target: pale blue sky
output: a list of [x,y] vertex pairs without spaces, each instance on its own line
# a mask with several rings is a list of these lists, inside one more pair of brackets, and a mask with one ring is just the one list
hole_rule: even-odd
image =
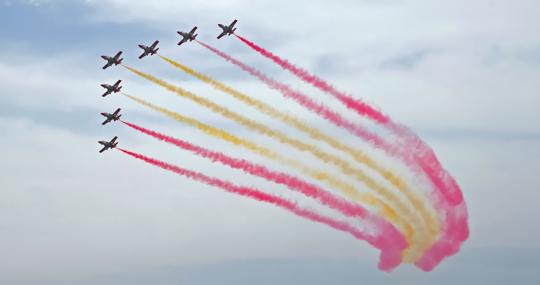
[[[0,219],[0,284],[364,284],[539,284],[540,246],[538,174],[540,170],[540,120],[538,116],[540,80],[539,2],[531,0],[427,1],[398,0],[370,1],[240,1],[124,1],[0,0]],[[395,119],[412,127],[433,147],[444,165],[461,185],[469,207],[471,235],[459,254],[444,261],[434,272],[426,273],[406,264],[389,274],[376,270],[377,251],[341,233],[300,219],[278,209],[226,194],[150,167],[114,152],[97,155],[97,140],[118,135],[122,146],[214,175],[267,189],[275,185],[234,172],[140,135],[118,124],[102,127],[99,112],[123,108],[126,119],[239,157],[258,159],[253,156],[151,112],[116,95],[101,99],[101,83],[124,79],[124,90],[272,147],[277,145],[187,101],[177,98],[118,67],[103,71],[100,55],[124,50],[126,63],[158,75],[268,124],[276,123],[170,67],[156,57],[138,61],[139,44],[160,40],[160,52],[273,104],[338,136],[344,134],[193,43],[177,47],[177,31],[199,26],[199,38],[306,92],[339,111],[340,106],[265,60],[231,37],[216,41],[217,25],[238,18],[238,32],[330,80],[337,86],[378,106]]]

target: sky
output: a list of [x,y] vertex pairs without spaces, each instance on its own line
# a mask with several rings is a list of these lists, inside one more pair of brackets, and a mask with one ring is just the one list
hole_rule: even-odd
[[[539,195],[540,121],[538,114],[540,82],[540,2],[534,0],[420,1],[405,0],[319,1],[225,1],[27,0],[0,0],[0,284],[362,284],[539,284],[540,250]],[[159,76],[269,125],[301,137],[294,130],[240,104],[166,64],[155,56],[138,60],[139,45],[159,40],[161,53],[252,95],[353,144],[364,145],[309,112],[192,42],[178,47],[176,31],[198,26],[200,39],[307,93],[354,120],[338,103],[283,71],[232,37],[216,40],[217,23],[226,23],[238,18],[238,33],[324,78],[348,93],[367,101],[415,131],[434,149],[445,168],[455,177],[463,191],[469,211],[471,234],[459,253],[445,260],[429,274],[407,264],[388,274],[377,269],[377,251],[343,233],[303,220],[282,210],[214,189],[136,161],[114,150],[99,155],[96,141],[118,135],[121,146],[215,176],[282,193],[284,188],[207,161],[137,133],[118,123],[101,126],[101,112],[121,107],[125,119],[228,154],[265,163],[270,167],[295,171],[257,157],[148,110],[117,94],[103,98],[100,84],[122,79],[125,92],[173,109],[275,149],[276,143],[177,97],[117,66],[103,71],[100,56],[124,50],[126,64]],[[328,167],[292,150],[288,154],[323,168]]]

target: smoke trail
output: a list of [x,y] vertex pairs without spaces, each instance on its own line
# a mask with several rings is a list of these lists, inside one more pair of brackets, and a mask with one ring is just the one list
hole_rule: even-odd
[[239,169],[249,174],[255,175],[276,183],[284,185],[293,190],[297,191],[317,200],[322,204],[337,210],[350,217],[366,217],[367,211],[359,205],[349,202],[334,195],[324,190],[313,184],[306,182],[286,173],[273,171],[261,165],[255,164],[245,160],[233,158],[224,154],[197,146],[186,141],[171,137],[163,134],[134,124],[126,121],[120,121],[133,129],[162,141],[169,143],[215,162],[219,162],[232,168]]
[[358,239],[366,241],[373,246],[381,251],[381,255],[379,263],[379,268],[389,271],[396,267],[401,262],[401,254],[400,249],[395,248],[400,246],[404,248],[405,244],[400,245],[390,244],[386,243],[378,237],[371,236],[364,233],[344,222],[330,218],[300,207],[295,203],[278,196],[271,195],[254,188],[238,186],[230,182],[223,180],[207,176],[201,173],[181,168],[143,155],[119,148],[121,152],[150,164],[186,177],[199,182],[222,189],[228,192],[251,198],[258,201],[271,204],[286,210],[294,214],[312,221],[328,225],[332,228],[349,233]]
[[446,223],[443,229],[443,235],[423,256],[420,260],[414,263],[420,268],[426,271],[431,271],[445,258],[458,252],[461,245],[468,237],[469,232],[467,223],[468,217],[467,208],[464,202],[454,208],[453,211],[446,212],[445,219]]
[[[391,202],[399,213],[416,225],[418,234],[413,238],[416,242],[411,242],[412,246],[408,250],[406,256],[408,261],[415,261],[420,257],[420,253],[426,248],[430,246],[439,232],[439,225],[436,223],[428,224],[429,234],[424,234],[424,222],[427,222],[426,216],[429,216],[422,202],[418,201],[405,186],[405,182],[391,174],[389,170],[383,170],[383,173],[401,190],[411,202],[415,203],[414,208],[409,205],[400,197],[370,177],[361,170],[353,167],[346,161],[336,156],[327,153],[321,150],[317,147],[292,138],[277,130],[270,128],[266,125],[258,123],[250,119],[221,106],[195,94],[161,80],[153,76],[129,67],[124,66],[129,70],[146,79],[153,82],[178,95],[191,100],[248,128],[270,137],[299,150],[308,152],[320,160],[326,163],[330,163],[340,168],[343,173],[352,177],[363,183],[369,188],[373,190],[384,199]],[[416,206],[424,220],[419,220],[415,213]],[[427,236],[427,240],[423,239]]]
[[392,244],[407,244],[402,234],[390,224],[370,214],[360,205],[349,202],[317,186],[286,173],[269,170],[264,166],[255,164],[245,160],[233,158],[222,153],[208,150],[185,141],[156,132],[125,121],[120,120],[126,125],[138,131],[162,141],[175,145],[185,150],[190,151],[200,156],[215,162],[219,162],[232,168],[243,170],[245,172],[288,187],[290,189],[301,193],[308,197],[316,199],[320,203],[338,211],[347,216],[352,217],[359,217],[364,219],[370,224],[374,225],[376,229],[380,231],[383,238],[390,240]]
[[332,86],[323,80],[305,70],[295,66],[286,60],[281,58],[267,50],[261,47],[239,35],[233,34],[239,39],[251,48],[267,58],[271,59],[274,62],[298,77],[323,91],[331,94],[337,98],[349,107],[354,108],[363,115],[375,121],[380,124],[385,124],[389,122],[389,118],[376,109],[366,104],[338,91]]
[[[393,147],[384,142],[381,138],[370,133],[358,126],[348,121],[341,116],[322,105],[317,103],[302,93],[293,90],[288,86],[278,82],[270,78],[253,68],[206,44],[196,40],[199,44],[215,53],[226,60],[238,66],[259,79],[272,88],[278,90],[285,96],[293,99],[308,109],[322,116],[337,125],[368,141],[376,147],[384,150],[388,153],[392,154]],[[428,209],[426,203],[423,203],[418,195],[409,189],[405,182],[400,179],[387,170],[377,166],[374,162],[371,162],[371,166],[391,183],[400,190],[401,193],[413,204],[414,208],[418,210],[429,232],[427,246],[435,241],[440,232],[440,224],[437,217],[432,210]],[[412,261],[418,259],[419,257],[411,255],[408,261]],[[397,201],[392,198],[391,201]]]
[[452,205],[458,205],[463,199],[461,190],[455,181],[441,165],[432,149],[426,144],[415,134],[411,130],[404,126],[392,121],[388,116],[364,102],[349,95],[339,91],[322,79],[295,65],[248,40],[240,36],[235,34],[235,36],[251,48],[274,62],[306,82],[311,84],[322,91],[332,95],[344,104],[348,108],[363,116],[367,117],[375,122],[388,128],[401,137],[406,138],[407,142],[404,147],[416,146],[417,152],[423,154],[419,159],[422,168],[433,182],[436,187],[440,189],[448,202]]
[[258,79],[273,89],[277,90],[284,96],[292,99],[309,110],[315,113],[329,121],[368,141],[375,146],[382,149],[392,148],[392,147],[379,137],[372,134],[361,127],[350,122],[337,113],[331,110],[325,106],[316,102],[303,93],[293,90],[288,86],[272,79],[255,69],[207,44],[196,40],[196,42],[213,52],[219,56],[244,70]]
[[[253,107],[270,117],[279,119],[286,123],[307,134],[316,140],[323,141],[334,148],[350,155],[357,161],[375,170],[397,187],[407,184],[389,171],[379,165],[365,153],[350,147],[327,135],[292,116],[280,111],[273,107],[259,100],[253,98],[220,82],[177,62],[163,56],[158,55],[164,60],[185,72],[216,88]],[[372,137],[377,137],[374,133]]]
[[[411,191],[407,189],[406,183],[389,171],[380,166],[365,153],[359,150],[354,149],[323,133],[318,130],[283,112],[279,111],[275,108],[259,100],[253,98],[206,75],[196,71],[178,62],[161,55],[159,55],[160,58],[190,75],[212,86],[217,89],[226,93],[243,102],[248,105],[253,107],[272,118],[277,118],[303,132],[308,134],[314,139],[324,142],[336,149],[351,155],[357,162],[364,164],[379,173],[399,189],[402,193],[410,193],[408,197],[411,201],[414,207],[420,210],[423,216],[427,218],[433,236],[437,235],[441,227],[432,208],[430,208],[417,198]],[[381,140],[376,134],[370,134],[376,140]]]
[[[251,106],[273,118],[277,118],[303,132],[306,133],[316,140],[323,141],[334,148],[350,155],[358,162],[364,164],[379,173],[394,185],[399,188],[405,188],[401,185],[406,185],[406,182],[381,166],[377,163],[364,152],[352,148],[327,135],[303,122],[291,116],[284,112],[279,111],[275,108],[261,101],[244,94],[222,83],[177,62],[163,56],[158,55],[164,60],[187,73],[216,88]],[[407,190],[400,189],[402,192]]]
[[[444,236],[442,240],[453,239],[460,244],[465,241],[468,237],[467,210],[460,187],[455,180],[442,166],[433,150],[413,132],[405,126],[393,121],[386,115],[366,103],[347,94],[339,91],[322,79],[295,65],[248,40],[238,35],[234,35],[251,48],[274,62],[306,82],[310,83],[315,87],[333,96],[349,109],[353,110],[360,115],[368,118],[388,129],[403,139],[403,148],[397,148],[389,149],[393,153],[398,155],[414,171],[418,173],[423,172],[439,192],[432,192],[435,199],[444,201],[440,206],[441,210],[446,216],[450,216],[459,214],[461,222],[456,224],[452,224],[454,228],[447,228],[443,229],[446,235],[453,232],[453,236]],[[447,248],[446,252],[452,252],[452,249],[448,246],[434,244],[434,248]],[[447,255],[442,256],[433,259],[439,262]],[[414,151],[415,156],[410,156],[407,151]]]
[[282,156],[267,148],[260,146],[249,140],[235,136],[225,131],[205,124],[197,120],[182,115],[164,108],[157,106],[138,98],[122,92],[123,95],[153,110],[161,113],[175,120],[191,126],[209,135],[244,148],[254,153],[297,169],[306,175],[315,180],[327,183],[329,186],[338,190],[351,199],[374,207],[385,217],[400,227],[406,236],[412,236],[413,231],[410,225],[405,221],[390,207],[385,202],[380,200],[369,193],[359,193],[356,189],[354,185],[347,183],[336,178],[325,171],[314,169],[286,156]]

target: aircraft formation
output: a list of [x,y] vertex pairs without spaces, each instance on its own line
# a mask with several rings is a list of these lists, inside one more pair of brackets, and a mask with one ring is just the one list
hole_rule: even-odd
[[[198,39],[197,26],[188,31],[176,31],[180,37],[178,46],[192,41],[255,78],[263,84],[281,94],[283,98],[294,101],[307,111],[366,143],[363,147],[356,147],[316,126],[282,110],[282,106],[268,104],[252,95],[244,93],[222,82],[159,53],[157,40],[148,45],[139,44],[142,54],[137,54],[139,59],[155,55],[185,73],[244,104],[309,136],[309,140],[294,137],[268,124],[262,123],[219,103],[132,67],[122,63],[122,50],[112,56],[101,56],[106,62],[103,69],[118,65],[148,81],[252,131],[287,147],[279,150],[260,145],[246,136],[238,136],[230,132],[122,92],[122,79],[110,84],[100,84],[106,90],[102,97],[118,93],[152,110],[222,141],[296,170],[293,174],[269,168],[264,165],[231,156],[224,152],[212,150],[135,124],[121,118],[120,107],[111,113],[103,112],[103,125],[117,121],[139,132],[209,160],[286,187],[318,202],[323,206],[333,209],[335,213],[329,214],[305,207],[295,200],[265,192],[256,187],[240,186],[237,182],[208,175],[118,147],[118,137],[100,141],[100,153],[113,149],[149,164],[216,188],[277,206],[293,214],[350,234],[355,238],[367,242],[380,251],[379,268],[389,272],[402,263],[414,264],[422,270],[431,271],[444,259],[456,253],[469,235],[467,207],[461,190],[455,179],[444,169],[433,150],[411,130],[365,102],[333,87],[329,82],[277,55],[235,32],[237,19],[227,25],[217,24],[221,30],[216,39],[232,35],[251,49],[301,80],[341,103],[349,112],[353,112],[391,134],[381,136],[323,103],[315,101],[306,93],[263,73],[256,68]],[[302,152],[331,168],[325,169],[291,158],[288,149]],[[387,158],[382,160],[372,156],[370,149],[376,150]],[[401,174],[405,166],[409,175]],[[359,220],[363,227],[356,226]],[[326,144],[324,149],[318,144]],[[337,176],[332,172],[341,172]]]
[[[104,55],[100,57],[108,62],[101,68],[104,69],[121,64],[123,60],[122,56],[123,52],[119,50],[113,57]],[[141,59],[147,56],[151,56],[157,53],[159,41],[156,40],[149,46],[141,44],[137,45],[144,51],[138,58]],[[198,35],[196,32],[197,28],[195,25],[189,32],[177,31],[177,32],[182,38],[177,45],[178,45],[195,40]],[[228,25],[218,24],[222,31],[217,37],[217,39],[221,39],[224,35],[231,36],[236,30],[236,26],[237,21],[236,19]],[[122,87],[121,84],[122,80],[118,80],[113,84],[101,84],[101,87],[105,88],[106,92],[101,97],[105,97],[108,95],[120,92]],[[105,125],[110,122],[119,120],[121,116],[119,107],[115,112],[112,113],[102,112],[101,115],[107,118],[101,125]],[[117,145],[117,136],[109,141],[99,141],[97,142],[103,146],[99,153],[101,153],[109,149],[114,149]]]

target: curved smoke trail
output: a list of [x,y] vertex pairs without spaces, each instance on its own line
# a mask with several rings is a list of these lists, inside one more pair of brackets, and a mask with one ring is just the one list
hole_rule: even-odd
[[[419,220],[415,213],[415,209],[425,209],[425,205],[412,195],[405,182],[393,175],[390,171],[383,169],[381,174],[391,174],[390,181],[401,191],[405,193],[408,200],[412,202],[412,207],[408,204],[400,197],[385,187],[369,176],[363,171],[350,165],[348,162],[336,156],[327,153],[315,146],[292,138],[286,135],[282,132],[252,120],[195,94],[150,75],[127,66],[124,66],[129,70],[142,77],[161,86],[170,91],[180,96],[191,100],[198,104],[207,108],[250,129],[270,137],[299,150],[311,153],[313,156],[326,163],[330,163],[338,167],[343,173],[356,179],[374,191],[384,199],[391,202],[394,206],[398,213],[405,216],[415,227],[416,234],[413,235],[411,246],[408,250],[406,256],[413,260],[418,259],[423,251],[432,244],[439,231],[437,223],[427,225],[432,232],[425,234],[426,212],[420,211],[423,220]],[[432,239],[423,240],[426,236]]]
[[391,243],[389,244],[380,237],[368,235],[360,231],[347,223],[324,216],[310,210],[300,207],[295,203],[278,196],[266,193],[254,188],[239,186],[227,181],[207,176],[201,173],[189,170],[149,157],[134,152],[119,148],[120,151],[130,156],[150,164],[205,184],[219,188],[225,191],[254,199],[258,201],[271,204],[286,210],[296,215],[315,222],[325,224],[337,230],[343,231],[352,235],[357,239],[366,241],[373,246],[381,251],[379,266],[382,270],[390,270],[396,267],[401,261],[401,254],[400,250],[395,250],[401,246],[403,250],[405,243],[398,245]]
[[[309,110],[321,116],[335,124],[366,140],[376,147],[382,149],[387,153],[393,156],[396,154],[391,150],[395,148],[386,142],[380,137],[369,132],[363,128],[350,122],[337,113],[332,111],[324,105],[317,103],[304,94],[300,92],[293,90],[287,85],[276,81],[263,74],[254,68],[249,66],[209,45],[197,40],[199,44],[254,76],[272,88],[277,90],[286,97],[291,98]],[[422,198],[418,194],[411,191],[409,186],[390,172],[372,163],[372,168],[379,173],[402,193],[414,206],[418,211],[429,232],[426,236],[428,237],[428,243],[422,243],[428,247],[434,243],[440,233],[440,224],[438,218],[426,204],[422,202]],[[414,262],[420,258],[419,254],[408,255],[407,262]]]
[[173,145],[215,162],[221,163],[232,168],[241,170],[249,174],[260,177],[272,182],[283,185],[294,191],[299,192],[318,201],[323,205],[336,210],[349,217],[356,217],[364,219],[369,224],[375,226],[381,237],[398,246],[407,244],[402,234],[390,224],[371,214],[360,205],[350,202],[331,193],[313,184],[300,179],[292,175],[282,172],[270,170],[264,166],[250,162],[246,160],[234,158],[219,152],[213,151],[197,146],[186,141],[171,137],[149,129],[144,128],[129,122],[121,120],[121,122],[133,129],[157,139]]
[[362,206],[347,201],[334,195],[327,191],[322,189],[315,185],[288,174],[281,172],[270,170],[264,166],[241,159],[234,158],[219,152],[209,150],[180,139],[169,136],[137,125],[123,120],[121,122],[133,129],[164,142],[171,144],[212,161],[221,163],[235,169],[239,169],[249,174],[263,178],[276,183],[284,185],[291,189],[299,192],[308,197],[316,199],[322,204],[339,211],[346,216],[364,218],[369,214]]
[[250,41],[240,36],[235,34],[235,36],[251,48],[274,62],[306,82],[311,84],[322,91],[332,95],[345,105],[348,108],[354,111],[359,115],[367,117],[377,123],[389,129],[401,137],[406,138],[406,147],[414,146],[422,155],[419,159],[420,164],[435,186],[439,188],[448,202],[452,205],[459,205],[463,199],[462,193],[456,181],[444,170],[432,149],[426,144],[415,134],[411,130],[404,126],[392,121],[388,116],[364,102],[349,95],[339,91],[322,79],[310,73],[306,70],[298,67]]
[[209,135],[244,148],[252,152],[267,158],[297,169],[314,180],[321,181],[338,190],[352,200],[357,201],[372,206],[386,218],[401,228],[406,234],[412,231],[411,226],[405,221],[390,207],[383,201],[368,193],[359,193],[354,185],[347,183],[336,178],[325,171],[314,169],[286,156],[281,155],[267,148],[261,146],[249,140],[235,136],[223,130],[210,126],[192,118],[187,117],[169,110],[152,104],[136,97],[123,93],[123,95],[140,104],[153,110],[161,113],[175,120],[193,127]]
[[[466,240],[468,236],[467,211],[461,190],[455,180],[442,166],[433,150],[414,133],[408,128],[391,120],[391,118],[364,102],[338,90],[326,81],[318,77],[261,47],[243,37],[235,34],[236,37],[251,48],[301,79],[306,82],[338,99],[344,106],[388,129],[403,139],[404,143],[401,147],[391,149],[392,153],[398,154],[415,172],[422,172],[440,192],[432,193],[443,213],[446,223],[440,244],[435,244],[430,252],[426,255],[426,259],[418,264],[425,269],[430,270],[440,262],[444,257],[454,253],[456,245],[448,246],[449,240],[453,240],[459,244]],[[410,150],[414,150],[414,156],[409,155]]]
[[[406,185],[406,182],[378,164],[366,153],[360,150],[351,147],[323,133],[319,130],[311,126],[284,112],[282,112],[271,106],[261,101],[249,96],[206,75],[196,71],[169,58],[159,55],[164,60],[174,66],[221,91],[226,93],[267,115],[272,118],[276,118],[281,120],[285,123],[294,127],[298,130],[307,134],[315,140],[323,141],[335,149],[346,153],[353,157],[356,161],[365,165],[379,173],[394,185],[399,188],[404,188],[400,185]],[[434,232],[438,232],[438,228],[437,221],[430,220],[434,225]],[[422,202],[417,200],[412,204],[416,206]],[[430,212],[431,217],[436,215]],[[407,190],[400,189],[402,192]],[[428,211],[433,212],[430,208]]]

